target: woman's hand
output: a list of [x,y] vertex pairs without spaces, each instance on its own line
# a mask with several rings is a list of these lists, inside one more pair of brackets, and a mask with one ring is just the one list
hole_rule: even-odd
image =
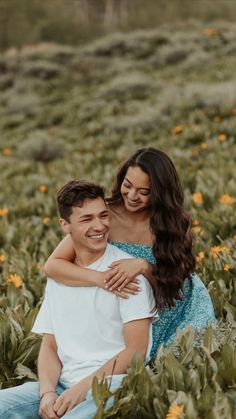
[[[130,283],[134,284],[138,284],[139,280],[135,277],[143,272],[144,264],[147,262],[143,259],[139,258],[132,258],[128,259],[124,259],[114,262],[109,266],[110,270],[106,272],[105,284],[105,288],[111,291],[116,290],[120,292],[124,290]],[[137,285],[137,290],[140,291],[140,289]]]
[[131,279],[131,282],[128,283],[119,290],[114,288],[115,289],[108,289],[107,282],[110,276],[109,276],[112,271],[112,276],[114,273],[113,268],[112,268],[108,271],[102,272],[94,271],[94,279],[97,287],[101,288],[107,291],[110,291],[118,297],[124,298],[127,299],[129,298],[129,295],[135,295],[141,290],[138,286],[138,284],[139,280],[135,279]]

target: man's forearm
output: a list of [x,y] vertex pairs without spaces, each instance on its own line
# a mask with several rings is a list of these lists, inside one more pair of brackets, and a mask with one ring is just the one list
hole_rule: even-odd
[[42,342],[38,360],[38,371],[40,386],[40,394],[50,391],[55,391],[60,375],[62,366],[56,351],[51,347]]
[[[115,375],[128,373],[127,372],[127,370],[131,363],[132,359],[134,355],[137,351],[137,349],[133,347],[129,347],[120,352],[108,361],[100,368],[92,374],[85,379],[88,380],[88,388],[91,388],[94,377],[96,377],[100,380],[105,376]],[[146,350],[141,354],[145,359]]]

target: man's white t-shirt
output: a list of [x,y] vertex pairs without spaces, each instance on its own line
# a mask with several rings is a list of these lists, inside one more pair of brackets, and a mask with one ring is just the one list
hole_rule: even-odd
[[[60,381],[67,386],[71,386],[93,373],[102,366],[110,359],[125,348],[123,332],[123,324],[135,320],[146,318],[157,318],[152,312],[155,302],[150,284],[144,277],[139,275],[141,291],[136,295],[131,295],[129,299],[122,299],[107,291],[97,287],[68,287],[49,278],[46,287],[44,300],[33,327],[33,332],[53,334],[55,337],[62,366]],[[109,265],[114,261],[132,257],[109,243],[103,256],[87,267],[101,272],[107,270]],[[151,326],[150,324],[149,342],[147,356],[149,356],[152,343]]]

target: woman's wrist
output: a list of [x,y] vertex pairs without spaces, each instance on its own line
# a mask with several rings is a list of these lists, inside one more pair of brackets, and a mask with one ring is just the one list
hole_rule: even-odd
[[96,286],[100,288],[104,288],[104,284],[105,276],[104,272],[102,272],[96,271],[94,277],[94,286]]
[[148,275],[149,274],[149,270],[150,268],[149,263],[146,259],[142,258],[140,258],[141,273],[140,271],[140,273],[144,276]]

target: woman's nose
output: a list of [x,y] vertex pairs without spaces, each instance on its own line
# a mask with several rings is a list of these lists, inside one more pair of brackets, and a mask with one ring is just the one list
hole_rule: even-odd
[[134,189],[130,189],[128,194],[128,198],[131,200],[136,200],[137,198],[137,191]]

